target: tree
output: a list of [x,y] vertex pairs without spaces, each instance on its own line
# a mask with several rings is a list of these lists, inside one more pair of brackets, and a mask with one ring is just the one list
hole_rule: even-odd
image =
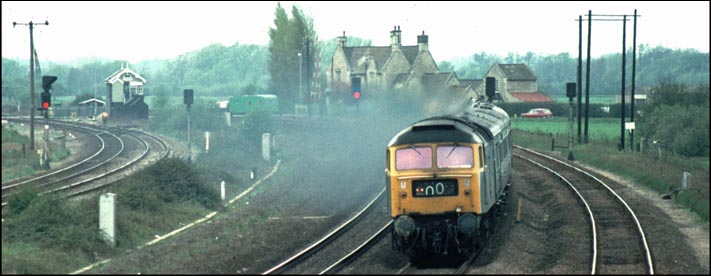
[[667,79],[652,88],[648,104],[643,108],[643,112],[638,121],[640,125],[639,130],[641,136],[665,143],[676,153],[686,156],[708,156],[709,152],[709,85],[701,85],[691,89],[687,85]]
[[[292,11],[292,17],[290,19],[279,2],[275,12],[274,27],[269,30],[270,41],[269,46],[269,51],[270,55],[268,65],[268,69],[271,76],[271,90],[283,100],[293,102],[305,99],[299,99],[299,82],[300,78],[299,73],[301,72],[301,79],[303,87],[309,87],[307,82],[312,79],[307,75],[308,69],[314,70],[316,57],[318,56],[320,43],[313,28],[313,20],[305,16],[297,6],[293,6]],[[305,52],[304,42],[309,40],[309,53]],[[308,92],[304,88],[304,98],[308,97]],[[297,55],[301,52],[301,56]]]

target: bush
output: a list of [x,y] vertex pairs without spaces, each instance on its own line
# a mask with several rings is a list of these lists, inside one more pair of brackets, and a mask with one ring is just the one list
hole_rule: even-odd
[[240,122],[240,126],[239,131],[240,135],[250,147],[257,148],[261,147],[261,141],[263,133],[271,133],[273,136],[275,128],[271,116],[268,112],[259,110],[247,113]]
[[25,187],[10,195],[7,202],[8,214],[10,216],[16,216],[20,214],[36,199],[38,194],[37,190],[32,187]]

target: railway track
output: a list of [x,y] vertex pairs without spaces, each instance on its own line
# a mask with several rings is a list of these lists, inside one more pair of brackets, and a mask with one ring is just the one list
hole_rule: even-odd
[[[51,120],[52,127],[83,133],[92,137],[79,155],[89,151],[71,165],[29,177],[9,181],[2,184],[2,205],[5,206],[10,195],[24,187],[34,187],[41,194],[53,193],[60,194],[65,197],[70,197],[89,192],[110,184],[116,179],[109,179],[112,175],[130,170],[142,161],[147,159],[151,150],[158,152],[151,161],[157,161],[168,156],[170,149],[165,141],[151,134],[146,133],[139,130],[100,126],[70,122]],[[18,122],[26,122],[28,119],[16,118],[8,118],[8,120]]]
[[[333,230],[317,241],[263,273],[264,274],[297,274],[301,273],[316,274],[331,274],[338,271],[347,265],[374,244],[382,240],[389,231],[392,222],[389,219],[388,222],[382,223],[378,231],[368,237],[360,240],[366,240],[358,244],[350,247],[339,244],[333,243],[336,239],[346,241],[353,241],[359,239],[354,237],[359,235],[362,236],[363,232],[373,230],[372,224],[363,227],[359,227],[360,223],[384,199],[385,187],[370,202],[351,218]],[[330,265],[325,265],[318,267],[321,263],[330,263]]]
[[516,150],[514,156],[532,163],[550,172],[567,184],[576,195],[587,212],[591,230],[591,257],[590,274],[596,274],[654,274],[654,266],[644,230],[633,210],[610,186],[591,174],[571,165],[559,160],[525,148],[515,146]]

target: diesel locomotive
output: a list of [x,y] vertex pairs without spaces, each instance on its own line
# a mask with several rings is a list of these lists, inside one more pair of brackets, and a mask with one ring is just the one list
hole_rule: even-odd
[[491,231],[496,210],[504,196],[511,179],[511,151],[512,147],[510,118],[504,110],[488,102],[478,101],[469,103],[465,109],[459,113],[423,119],[408,126],[392,138],[387,147],[386,156],[386,188],[389,192],[388,202],[389,214],[394,221],[391,234],[393,248],[412,257],[427,252],[443,255],[453,253],[466,254],[475,250]]

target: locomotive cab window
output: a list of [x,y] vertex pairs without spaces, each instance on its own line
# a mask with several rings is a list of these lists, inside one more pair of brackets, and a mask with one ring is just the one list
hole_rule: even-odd
[[454,145],[452,146],[441,146],[437,147],[437,168],[472,168],[473,164],[473,155],[472,148],[463,146]]
[[432,149],[429,147],[419,147],[411,146],[408,148],[404,148],[398,149],[395,153],[395,162],[396,170],[426,169],[432,168]]

